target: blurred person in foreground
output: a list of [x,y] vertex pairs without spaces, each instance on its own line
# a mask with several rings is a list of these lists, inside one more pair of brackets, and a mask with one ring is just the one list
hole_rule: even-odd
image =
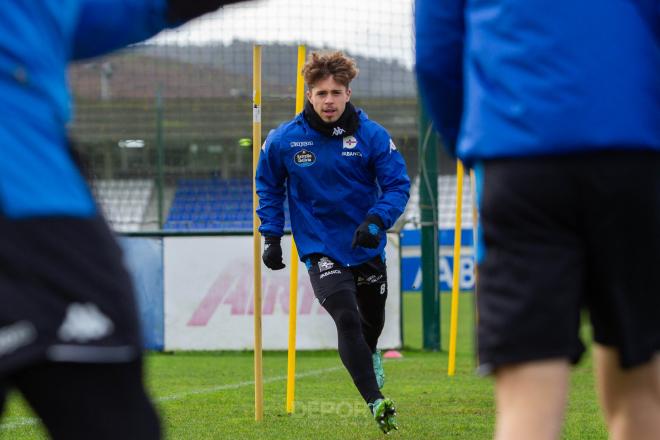
[[385,129],[369,119],[365,112],[352,106],[350,83],[358,73],[355,61],[339,52],[326,53],[312,53],[302,72],[308,89],[304,111],[272,132],[262,148],[256,178],[259,207],[257,212],[262,222],[259,230],[265,238],[264,262],[269,269],[278,270],[284,268],[280,243],[284,225],[283,204],[287,193],[291,217],[292,231],[301,260],[306,264],[315,296],[332,317],[337,327],[339,355],[380,428],[386,433],[398,427],[393,400],[384,397],[380,390],[384,384],[384,373],[377,343],[385,323],[385,306],[387,295],[387,278],[385,256],[386,232],[402,213],[409,197],[410,184],[403,158]]
[[560,436],[571,365],[577,362],[585,349],[579,337],[581,311],[587,310],[593,331],[593,347],[598,393],[612,439],[660,439],[660,279],[657,266],[660,261],[660,6],[657,1],[586,0],[508,0],[448,1],[416,0],[416,66],[422,97],[449,150],[476,171],[480,218],[478,257],[478,359],[480,371],[495,375],[496,439],[554,439]]
[[121,261],[121,252],[100,213],[78,167],[68,141],[66,126],[71,117],[71,101],[66,79],[68,62],[100,55],[147,38],[233,1],[209,0],[5,0],[0,15],[0,406],[0,413],[10,389],[18,389],[43,422],[53,439],[154,439],[160,436],[158,417],[145,392],[142,376],[141,340],[132,285]]

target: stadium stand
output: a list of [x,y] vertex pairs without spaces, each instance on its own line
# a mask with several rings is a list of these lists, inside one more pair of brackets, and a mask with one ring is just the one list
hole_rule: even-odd
[[[440,175],[437,182],[439,198],[438,203],[438,215],[439,229],[444,230],[454,229],[455,223],[456,195],[456,175]],[[419,191],[420,185],[419,176],[412,181],[410,199],[402,218],[405,219],[404,229],[416,229],[420,228]],[[473,222],[472,211],[473,207],[470,183],[470,178],[465,176],[463,186],[462,209],[461,220],[462,218],[462,229],[472,228]]]
[[94,181],[93,188],[96,197],[106,218],[115,231],[122,232],[132,232],[141,230],[145,220],[145,215],[154,192],[154,184],[152,180],[146,179],[103,179]]
[[[252,231],[252,180],[248,178],[223,179],[217,178],[203,179],[183,178],[178,180],[176,191],[164,226],[165,230],[175,231],[180,230]],[[290,230],[288,203],[285,203],[285,230]]]
[[[165,191],[168,210],[163,229],[169,231],[210,230],[229,232],[252,231],[252,182],[250,178],[231,178],[225,179],[215,177],[211,178],[179,178],[173,190]],[[93,182],[94,192],[110,225],[118,232],[133,232],[153,229],[156,219],[155,183],[151,179],[100,179]],[[439,230],[450,230],[454,228],[455,220],[456,188],[456,175],[440,175],[438,179],[439,200],[438,205],[438,214]],[[410,200],[403,215],[394,229],[420,229],[419,190],[419,177],[415,177],[412,184]],[[470,178],[466,175],[463,188],[462,229],[471,228],[473,223]],[[289,205],[285,201],[285,230],[290,232]]]

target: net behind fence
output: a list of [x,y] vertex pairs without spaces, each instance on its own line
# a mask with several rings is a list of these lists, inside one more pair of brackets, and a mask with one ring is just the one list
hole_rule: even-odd
[[[252,75],[252,48],[255,43],[263,45],[263,139],[272,128],[294,116],[297,44],[305,44],[308,50],[341,50],[357,60],[360,75],[352,84],[354,104],[365,109],[371,118],[386,127],[405,156],[410,174],[414,175],[417,167],[418,105],[412,63],[412,0],[381,2],[377,0],[321,2],[308,2],[300,0],[271,0],[237,4],[193,21],[178,29],[167,31],[145,43],[136,45],[114,54],[74,65],[69,72],[76,110],[71,132],[83,153],[87,156],[96,192],[112,224],[119,230],[156,230],[163,228],[250,230],[251,215],[241,203],[234,203],[237,194],[249,205],[251,171]],[[149,182],[147,191],[142,187],[144,180]],[[129,190],[134,184],[143,189]]]

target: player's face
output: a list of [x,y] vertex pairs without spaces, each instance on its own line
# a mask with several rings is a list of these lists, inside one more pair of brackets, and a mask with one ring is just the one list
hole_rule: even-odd
[[307,92],[307,96],[315,111],[325,123],[331,123],[336,122],[344,112],[346,104],[350,99],[351,93],[351,89],[335,81],[331,75],[313,84]]

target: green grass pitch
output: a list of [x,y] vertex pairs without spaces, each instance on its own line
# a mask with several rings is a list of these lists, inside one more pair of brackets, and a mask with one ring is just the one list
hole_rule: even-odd
[[[296,413],[290,416],[285,414],[286,352],[268,352],[264,353],[264,371],[265,417],[262,423],[254,423],[254,395],[252,365],[252,354],[247,352],[189,352],[169,354],[150,354],[147,358],[148,387],[160,411],[166,439],[376,439],[384,437],[373,422],[335,351],[323,352],[299,352],[297,358]],[[495,415],[492,394],[492,380],[477,377],[475,371],[473,332],[473,297],[469,294],[461,294],[456,375],[450,379],[447,375],[447,341],[449,318],[449,295],[442,294],[443,351],[436,353],[421,352],[421,299],[419,293],[405,293],[404,298],[404,336],[406,347],[403,360],[386,360],[387,383],[383,391],[397,403],[401,430],[387,437],[406,439],[488,439],[492,437]],[[571,392],[564,431],[562,439],[606,439],[607,435],[597,404],[590,359],[587,355],[582,364],[574,369],[571,380]],[[47,438],[43,428],[19,396],[12,393],[0,426],[0,437],[14,440]]]

